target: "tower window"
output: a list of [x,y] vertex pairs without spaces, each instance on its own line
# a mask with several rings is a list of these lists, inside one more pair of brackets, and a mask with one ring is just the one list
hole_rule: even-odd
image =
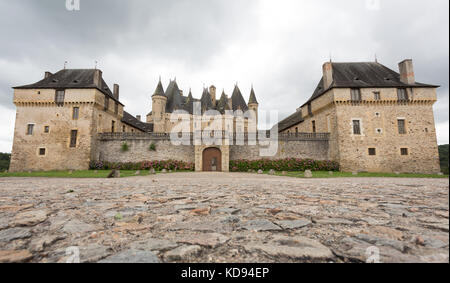
[[108,98],[105,94],[104,107],[104,111],[107,111],[109,108],[109,96]]
[[65,91],[63,90],[57,90],[55,94],[55,103],[59,106],[60,106],[64,105],[65,93]]
[[33,135],[34,129],[34,124],[28,124],[27,127],[27,135]]
[[39,151],[39,155],[41,156],[45,156],[46,153],[46,149],[44,148],[40,148]]
[[374,100],[378,101],[381,100],[381,96],[379,91],[375,91],[377,92],[374,92]]
[[360,120],[354,120],[352,121],[353,125],[353,134],[356,135],[361,135],[361,124]]
[[78,120],[79,116],[79,107],[73,107],[73,120]]
[[409,151],[408,148],[401,148],[401,154],[402,156],[406,156],[409,155]]
[[355,102],[359,102],[363,100],[362,99],[361,92],[359,88],[354,88],[352,89],[351,90],[351,101]]
[[401,88],[397,90],[398,98],[399,101],[406,101],[408,100],[408,96],[407,91],[405,88]]
[[49,133],[50,126],[49,128],[49,126],[45,126],[44,129],[44,133]]
[[312,132],[315,133],[316,133],[316,121],[312,121]]
[[404,119],[398,119],[398,130],[399,134],[404,135],[402,134],[406,134],[406,124]]
[[115,131],[115,121],[112,121],[111,126],[111,132],[114,133]]
[[75,130],[72,130],[71,133],[70,142],[70,146],[71,148],[75,148],[77,143],[77,132],[79,131]]
[[368,153],[369,151],[369,156],[375,156],[376,154],[376,148],[369,148]]
[[126,132],[126,126],[124,125],[122,129],[122,132]]

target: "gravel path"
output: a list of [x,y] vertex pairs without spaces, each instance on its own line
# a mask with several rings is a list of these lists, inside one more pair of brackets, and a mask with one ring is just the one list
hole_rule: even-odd
[[78,251],[81,262],[339,262],[364,262],[368,260],[386,262],[449,262],[449,179],[353,178],[321,179],[301,179],[252,174],[228,173],[173,173],[150,176],[116,179],[59,179],[37,178],[0,178],[0,262],[64,262],[77,259]]

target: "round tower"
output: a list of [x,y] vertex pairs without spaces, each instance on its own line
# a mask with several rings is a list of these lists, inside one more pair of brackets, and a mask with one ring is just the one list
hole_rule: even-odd
[[166,131],[165,122],[165,112],[167,101],[167,97],[165,94],[161,81],[160,79],[157,87],[153,95],[152,96],[152,118],[154,126],[154,132],[159,133],[163,133]]
[[249,110],[254,111],[255,115],[257,129],[258,127],[258,112],[259,104],[256,98],[256,97],[253,86],[252,85],[251,92],[249,100],[248,105]]

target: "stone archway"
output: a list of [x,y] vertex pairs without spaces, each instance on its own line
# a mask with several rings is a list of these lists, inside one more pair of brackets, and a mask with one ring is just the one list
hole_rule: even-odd
[[202,170],[206,172],[221,172],[222,170],[222,153],[220,149],[215,147],[211,147],[205,149],[202,154]]

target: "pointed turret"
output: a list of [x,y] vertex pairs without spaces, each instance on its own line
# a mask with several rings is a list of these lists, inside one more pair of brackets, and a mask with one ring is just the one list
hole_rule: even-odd
[[256,96],[254,91],[253,84],[251,90],[251,91],[248,104],[250,107],[250,104],[259,104],[256,98]]
[[151,96],[163,96],[165,97],[164,89],[162,85],[161,78],[160,78],[157,86],[153,95]]
[[204,88],[203,93],[201,99],[201,104],[202,112],[209,110],[214,108],[212,104],[210,93],[209,93],[207,88]]
[[231,110],[228,104],[228,98],[225,93],[224,91],[223,91],[221,96],[217,104],[217,110],[222,114],[224,114],[226,110]]
[[231,98],[232,102],[232,110],[234,111],[238,110],[238,109],[243,111],[244,112],[248,110],[248,107],[245,101],[237,84],[236,84]]

